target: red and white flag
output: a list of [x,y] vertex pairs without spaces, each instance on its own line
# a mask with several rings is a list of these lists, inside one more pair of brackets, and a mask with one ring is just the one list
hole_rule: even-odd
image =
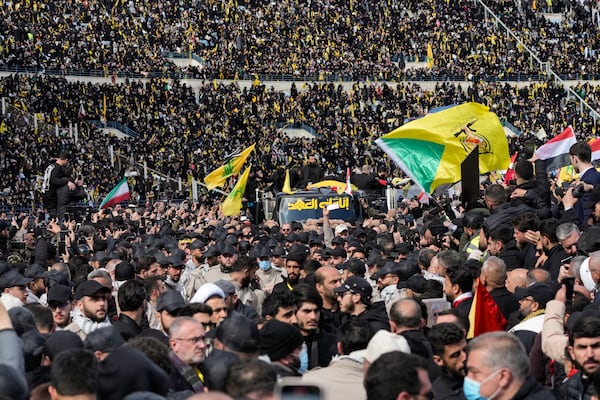
[[592,161],[599,160],[600,158],[600,139],[596,138],[589,142],[592,151],[592,155],[591,159]]
[[103,209],[114,205],[119,203],[130,199],[130,193],[129,188],[126,177],[124,177],[107,195],[104,199],[100,205],[99,209]]
[[344,192],[352,196],[352,190],[350,178],[350,169],[351,168],[347,167],[347,171],[346,184],[344,190]]
[[540,147],[536,150],[536,154],[540,160],[545,160],[553,158],[560,156],[564,154],[568,154],[570,147],[577,142],[574,132],[571,126],[566,127],[562,133],[558,135],[545,144]]
[[84,119],[86,116],[86,112],[83,101],[80,101],[80,106],[78,114],[79,118]]
[[514,169],[517,156],[518,156],[518,152],[516,152],[511,156],[510,160],[509,167],[504,177],[504,182],[507,186],[511,180],[515,179],[515,173]]

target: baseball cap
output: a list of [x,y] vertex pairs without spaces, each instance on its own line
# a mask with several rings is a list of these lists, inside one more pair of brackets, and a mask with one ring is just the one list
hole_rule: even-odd
[[394,351],[399,351],[410,354],[411,353],[409,345],[406,339],[401,335],[384,330],[379,330],[370,340],[367,346],[365,357],[371,364],[383,354]]
[[38,264],[31,264],[25,271],[25,277],[33,279],[33,280],[37,279],[42,278],[44,277],[46,272],[47,272],[47,269]]
[[135,268],[130,262],[123,261],[116,265],[115,270],[115,279],[118,281],[124,281],[135,278]]
[[178,291],[174,290],[169,290],[159,295],[157,302],[157,306],[156,308],[158,312],[165,310],[170,313],[172,313],[177,310],[178,310],[186,305],[185,301],[182,296]]
[[188,247],[190,250],[203,249],[206,245],[204,242],[198,239],[196,239],[191,242]]
[[341,247],[336,247],[331,249],[331,256],[334,257],[340,257],[345,258],[347,257],[347,253],[345,249]]
[[340,224],[335,227],[335,235],[339,235],[341,233],[345,231],[347,232],[349,231],[348,227],[344,224]]
[[70,288],[64,285],[60,284],[56,284],[49,289],[47,295],[47,299],[48,303],[54,302],[62,304],[72,300],[73,296]]
[[408,288],[412,290],[417,293],[424,293],[427,283],[427,279],[420,275],[412,275],[407,280],[403,281],[399,281],[396,287],[400,289],[403,288]]
[[48,356],[51,361],[55,357],[60,353],[66,350],[74,348],[83,349],[84,347],[83,342],[79,336],[75,333],[70,331],[65,330],[61,330],[53,333],[47,338],[45,342],[43,347],[44,349],[43,353]]
[[216,281],[213,283],[217,286],[228,296],[232,295],[236,293],[236,289],[234,284],[230,281],[224,280],[225,279],[221,279]]
[[75,299],[78,300],[86,296],[92,296],[99,292],[110,293],[110,289],[102,285],[98,282],[94,280],[88,280],[79,284],[76,289],[75,294]]
[[0,278],[0,289],[10,288],[16,286],[25,286],[33,280],[30,278],[26,278],[19,273],[17,269],[12,269],[4,273]]
[[348,291],[359,294],[364,301],[370,301],[372,293],[372,288],[370,284],[364,279],[356,276],[352,276],[345,280],[345,281],[340,287],[334,288],[334,292],[339,293],[344,293]]
[[371,278],[375,280],[388,274],[393,274],[399,276],[399,272],[398,270],[399,264],[394,262],[389,262],[384,265],[384,267],[377,271]]
[[520,299],[531,296],[535,301],[539,303],[540,308],[545,308],[547,302],[553,299],[555,295],[556,291],[554,288],[546,283],[535,283],[525,288],[517,287],[515,290],[515,295]]

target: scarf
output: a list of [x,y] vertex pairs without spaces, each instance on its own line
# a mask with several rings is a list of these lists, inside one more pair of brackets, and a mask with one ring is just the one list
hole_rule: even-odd
[[93,331],[100,328],[111,326],[111,324],[107,317],[103,322],[94,322],[89,318],[82,315],[80,310],[76,308],[71,313],[72,318],[72,322],[76,323],[86,335]]
[[195,393],[204,393],[204,388],[203,383],[198,375],[197,369],[189,365],[184,362],[172,351],[170,351],[169,356],[170,360],[172,364],[184,379],[187,383],[191,385]]

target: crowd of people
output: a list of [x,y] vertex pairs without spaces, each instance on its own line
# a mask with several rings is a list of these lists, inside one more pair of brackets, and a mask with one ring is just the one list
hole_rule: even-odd
[[[321,391],[322,398],[395,399],[401,394],[438,399],[491,397],[501,399],[576,399],[595,395],[600,384],[600,315],[597,292],[600,281],[600,173],[592,165],[590,144],[580,141],[569,148],[569,159],[579,178],[567,187],[556,186],[546,173],[546,162],[530,152],[514,163],[514,181],[508,185],[486,181],[479,201],[423,204],[416,197],[404,200],[385,213],[362,201],[364,219],[357,221],[334,220],[326,207],[320,220],[284,223],[269,220],[255,223],[246,215],[224,217],[218,205],[210,207],[198,202],[153,202],[141,207],[114,205],[77,219],[58,215],[47,223],[24,214],[0,221],[0,331],[2,344],[0,394],[15,399],[51,399],[75,396],[104,399],[167,398],[215,398],[274,399],[279,390]],[[485,330],[471,312],[487,295],[486,316],[496,315],[496,327]],[[48,171],[49,185],[63,174],[71,157],[63,151]],[[312,168],[316,180],[323,171],[315,164]],[[73,182],[73,192],[81,182]]]
[[[552,399],[588,399],[600,394],[600,314],[597,294],[600,284],[600,174],[594,167],[588,139],[596,137],[596,120],[560,86],[551,82],[501,83],[500,78],[545,75],[516,41],[501,31],[479,4],[470,2],[396,1],[229,2],[185,0],[155,2],[10,0],[1,3],[0,65],[76,74],[98,71],[107,78],[103,84],[46,74],[2,77],[0,232],[0,397],[15,399],[91,399],[278,398],[278,392],[320,392],[324,399]],[[405,174],[374,144],[375,139],[438,108],[471,101],[485,104],[516,132],[509,140],[510,154],[518,153],[512,181],[504,183],[492,175],[481,183],[480,198],[464,202],[446,192],[423,201],[413,194]],[[598,9],[594,1],[493,2],[487,5],[551,69],[569,79],[590,79],[598,75]],[[328,177],[344,181],[347,167],[356,186],[382,195],[391,186],[398,188],[397,204],[360,199],[362,219],[336,221],[324,207],[322,218],[287,223],[266,219],[256,208],[256,192],[275,194],[282,189],[287,170],[295,190]],[[253,165],[240,216],[224,217],[221,194],[202,190],[192,202],[189,176],[201,182],[207,174],[253,143],[257,146],[247,162]],[[568,149],[574,177],[569,183],[547,173],[546,160],[538,160],[534,149],[571,124],[579,141]],[[131,201],[99,210],[95,206],[126,174],[130,176]],[[496,316],[496,332],[484,332],[478,319],[469,316],[487,292],[487,314]],[[584,81],[571,88],[594,109],[600,107],[598,87]],[[315,82],[269,87],[259,80],[264,76],[314,77]],[[118,122],[133,135],[120,138],[103,134],[91,121]],[[179,68],[166,57],[169,52],[198,55],[202,66]],[[288,138],[283,127],[304,124],[316,132],[313,138]],[[442,79],[461,75],[467,82],[421,86],[410,79]],[[405,69],[405,60],[425,61],[428,44],[432,45],[432,67]],[[251,76],[252,84],[221,81]],[[169,185],[164,177],[184,182],[182,189]],[[560,12],[559,23],[543,13]],[[202,79],[187,84],[171,77]],[[223,189],[228,192],[235,181],[231,178]],[[116,79],[136,75],[151,79]]]
[[[39,180],[45,169],[62,148],[74,153],[74,176],[82,175],[89,191],[97,201],[115,185],[127,170],[136,170],[139,174],[132,182],[138,199],[161,198],[168,188],[151,174],[145,177],[141,167],[144,163],[152,170],[187,183],[188,174],[200,181],[231,154],[255,143],[258,149],[251,157],[261,191],[278,191],[282,188],[286,168],[292,172],[292,186],[300,183],[297,174],[310,153],[316,153],[325,176],[345,177],[346,166],[357,170],[367,164],[374,175],[378,171],[389,180],[402,174],[374,143],[376,139],[411,119],[424,115],[434,108],[474,101],[487,105],[503,120],[515,127],[520,135],[511,139],[511,154],[521,149],[527,139],[543,143],[536,135],[540,130],[552,137],[571,124],[579,138],[590,138],[596,135],[596,122],[591,115],[581,112],[578,102],[553,83],[532,83],[525,86],[480,82],[467,86],[439,82],[431,91],[416,84],[355,84],[348,90],[337,84],[290,85],[289,93],[258,84],[244,88],[238,84],[206,83],[195,89],[180,82],[155,79],[145,83],[134,81],[118,84],[94,84],[51,77],[16,75],[1,79],[0,93],[9,108],[2,121],[5,143],[2,168],[4,183],[0,202],[8,208],[39,205]],[[136,132],[138,136],[119,139],[101,134],[87,120],[115,121]],[[281,125],[303,123],[312,127],[317,134],[313,139],[291,138],[282,132]],[[585,84],[573,88],[592,104],[596,104],[596,87]],[[77,136],[66,128],[69,124],[78,126]]]
[[[367,79],[394,80],[475,76],[489,79],[546,74],[514,39],[499,29],[480,4],[471,2],[373,1],[356,2],[330,1],[301,2],[288,0],[275,3],[266,2],[170,1],[159,3],[147,1],[135,3],[104,1],[73,2],[59,1],[48,3],[33,0],[6,1],[1,5],[3,35],[0,63],[6,67],[57,71],[67,74],[85,74],[94,70],[105,76],[183,76],[212,79],[229,79],[260,75],[305,77],[355,81]],[[598,58],[595,48],[599,30],[596,4],[592,1],[554,2],[502,1],[489,2],[489,6],[537,56],[558,74],[577,79],[598,76]],[[198,56],[202,61],[201,66],[179,68],[165,56],[172,52]],[[432,45],[434,67],[405,71],[405,60],[425,60],[428,43]],[[562,20],[550,21],[544,16],[546,12],[562,12]]]

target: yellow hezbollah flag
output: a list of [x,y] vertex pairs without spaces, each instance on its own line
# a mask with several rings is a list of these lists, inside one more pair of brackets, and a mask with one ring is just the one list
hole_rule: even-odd
[[423,191],[430,194],[440,185],[457,183],[461,178],[461,164],[474,148],[478,149],[480,175],[495,170],[506,170],[510,160],[506,135],[498,117],[485,106],[472,102],[445,109],[410,122],[381,137],[375,141]]
[[223,216],[229,216],[238,215],[242,206],[242,198],[245,191],[246,186],[250,170],[252,166],[250,165],[244,172],[241,176],[236,184],[226,198],[223,203]]
[[428,43],[427,46],[427,64],[428,68],[432,68],[434,64],[433,52],[431,43]]
[[284,182],[283,187],[281,191],[284,193],[288,194],[292,194],[294,193],[291,188],[290,178],[289,171],[290,170],[286,169],[286,173]]
[[255,143],[247,148],[241,153],[232,157],[226,164],[213,171],[204,178],[204,182],[209,190],[222,186],[225,182],[227,178],[238,174],[246,161],[249,155],[255,149]]

